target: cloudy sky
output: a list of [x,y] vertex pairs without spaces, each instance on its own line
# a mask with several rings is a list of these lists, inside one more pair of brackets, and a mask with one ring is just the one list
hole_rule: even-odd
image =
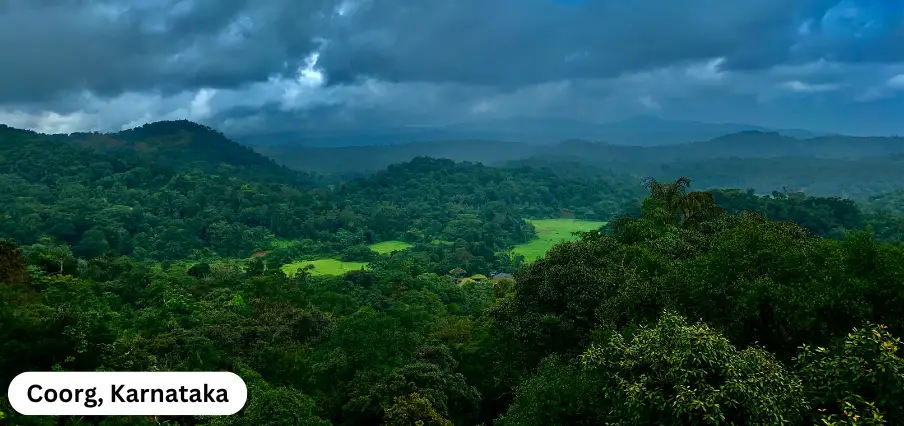
[[118,130],[157,120],[186,118],[236,134],[275,130],[363,129],[388,125],[427,125],[521,116],[560,117],[602,122],[649,113],[667,118],[741,122],[761,125],[872,134],[904,133],[904,0],[181,0],[0,0],[0,123],[47,132]]

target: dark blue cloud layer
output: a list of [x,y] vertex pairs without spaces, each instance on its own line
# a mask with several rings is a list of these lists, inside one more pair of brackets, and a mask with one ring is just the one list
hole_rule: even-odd
[[[312,53],[319,52],[318,65],[332,91],[368,80],[412,84],[451,85],[469,90],[439,90],[447,104],[429,106],[435,114],[466,119],[476,111],[572,115],[593,118],[587,111],[599,111],[602,119],[615,112],[656,107],[662,115],[694,111],[698,119],[789,121],[832,123],[847,117],[852,121],[848,128],[885,126],[901,108],[901,90],[887,83],[904,62],[904,0],[431,0],[254,0],[0,0],[0,107],[29,104],[32,109],[53,109],[63,96],[87,91],[104,98],[130,92],[173,94],[207,87],[240,92],[270,79],[292,78]],[[229,105],[217,105],[213,117],[234,117],[244,114],[279,117],[280,122],[292,123],[292,113],[326,122],[356,120],[365,128],[371,120],[424,121],[424,108],[392,108],[376,115],[373,109],[400,104],[406,90],[392,90],[392,97],[361,104],[362,92],[331,92],[330,104],[306,115],[299,109],[281,110],[275,98],[272,107],[229,110]],[[689,78],[682,69],[724,57],[710,77]],[[560,94],[529,88],[563,80],[575,83]],[[663,84],[625,77],[665,69],[673,72],[659,76]],[[610,85],[595,92],[584,83],[607,80]],[[833,66],[804,66],[822,61]],[[458,99],[457,92],[474,98]]]
[[[688,61],[725,56],[724,68],[747,70],[763,69],[785,63],[805,63],[823,58],[848,62],[898,62],[904,60],[903,14],[899,3],[844,2],[817,0],[697,0],[682,2],[660,0],[614,1],[610,0],[562,1],[549,0],[425,2],[412,6],[410,2],[383,0],[349,18],[357,32],[334,34],[335,43],[326,49],[320,60],[334,83],[343,83],[364,75],[396,81],[458,81],[477,84],[518,85],[559,79],[612,77],[624,73]],[[809,26],[809,33],[800,32],[803,25]]]

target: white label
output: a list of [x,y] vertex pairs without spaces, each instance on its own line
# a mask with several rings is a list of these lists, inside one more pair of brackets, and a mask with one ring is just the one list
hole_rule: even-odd
[[236,374],[229,372],[25,372],[15,377],[8,387],[8,397],[11,405],[18,412],[24,415],[204,415],[231,415],[241,410],[247,401],[247,388],[245,382]]

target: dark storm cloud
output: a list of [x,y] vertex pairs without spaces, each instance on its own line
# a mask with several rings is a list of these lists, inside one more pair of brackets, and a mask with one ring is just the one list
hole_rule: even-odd
[[0,60],[0,102],[45,100],[64,92],[86,90],[101,95],[153,89],[176,90],[189,86],[233,86],[264,79],[287,68],[293,69],[317,46],[314,37],[319,16],[333,5],[327,0],[253,2],[246,0],[166,0],[112,1],[69,0],[59,1],[7,0],[0,4],[0,45],[4,47]]
[[[666,115],[677,109],[733,113],[741,122],[765,107],[790,121],[809,100],[822,102],[819,111],[850,109],[850,102],[898,102],[904,94],[904,2],[897,0],[632,0],[306,0],[0,0],[0,121],[32,128],[67,130],[116,129],[159,119],[185,118],[237,129],[366,128],[386,124],[410,125],[523,116],[552,116],[599,120],[652,111]],[[316,51],[316,66],[300,71]]]
[[320,62],[333,81],[347,81],[363,75],[397,81],[416,80],[515,85],[574,78],[598,78],[671,64],[726,56],[726,66],[763,67],[782,62],[787,58],[799,24],[807,14],[817,14],[824,9],[812,1],[788,0],[704,0],[682,1],[649,0],[623,1],[600,0],[568,5],[546,0],[469,0],[418,2],[403,0],[364,0],[350,18],[355,32],[338,32],[330,36],[331,43],[323,52]]
[[[803,63],[824,58],[853,62],[867,61],[892,62],[904,60],[904,3],[892,1],[857,2],[830,0],[702,0],[682,1],[648,0],[624,1],[600,0],[569,4],[545,0],[465,0],[430,2],[413,2],[405,0],[363,0],[348,26],[356,31],[335,33],[319,61],[334,82],[346,82],[362,75],[391,80],[452,81],[476,84],[513,85],[577,78],[604,78],[634,71],[725,56],[724,69],[760,70],[788,62]],[[801,32],[803,26],[810,28],[806,35]]]
[[880,1],[869,3],[857,3],[849,1],[843,1],[832,8],[815,24],[818,29],[810,39],[804,41],[804,46],[812,50],[829,52],[826,56],[839,61],[852,62],[873,62],[882,63],[895,62],[904,60],[904,2],[896,1]]
[[[730,69],[760,69],[793,60],[800,62],[825,57],[851,61],[893,61],[902,59],[901,7],[894,2],[853,3],[822,0],[691,0],[687,1],[647,0],[625,1],[603,0],[570,1],[534,0],[311,0],[300,2],[289,0],[65,0],[59,1],[7,0],[0,2],[0,46],[0,102],[48,99],[63,92],[86,90],[102,96],[128,91],[158,90],[171,91],[201,87],[229,88],[264,80],[276,74],[291,74],[325,40],[318,62],[333,85],[370,77],[392,81],[454,82],[508,87],[579,78],[602,78],[669,65],[725,56],[723,67]],[[806,23],[812,32],[803,36],[799,29]]]

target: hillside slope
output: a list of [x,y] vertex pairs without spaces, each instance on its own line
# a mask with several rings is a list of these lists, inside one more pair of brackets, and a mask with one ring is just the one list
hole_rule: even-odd
[[247,180],[297,184],[305,184],[311,179],[306,174],[286,168],[242,145],[238,144],[212,128],[184,120],[177,121],[162,121],[115,133],[77,133],[67,136],[57,136],[64,140],[68,140],[101,153],[116,154],[127,153],[157,165],[171,167],[180,171],[196,169],[209,173],[221,173]]
[[[213,174],[195,169],[175,170],[171,161],[154,162],[127,149],[112,150],[104,153],[77,143],[65,136],[45,135],[6,128],[0,131],[0,210],[0,236],[12,238],[22,244],[34,244],[44,236],[73,247],[79,256],[90,257],[107,253],[132,255],[162,259],[174,259],[215,253],[226,256],[243,255],[269,242],[272,234],[284,236],[303,236],[302,224],[292,218],[311,216],[314,200],[313,191],[301,187],[243,180],[231,174]],[[250,174],[265,175],[271,171],[266,165],[241,169]],[[174,151],[175,165],[188,166],[177,162],[181,158]]]

